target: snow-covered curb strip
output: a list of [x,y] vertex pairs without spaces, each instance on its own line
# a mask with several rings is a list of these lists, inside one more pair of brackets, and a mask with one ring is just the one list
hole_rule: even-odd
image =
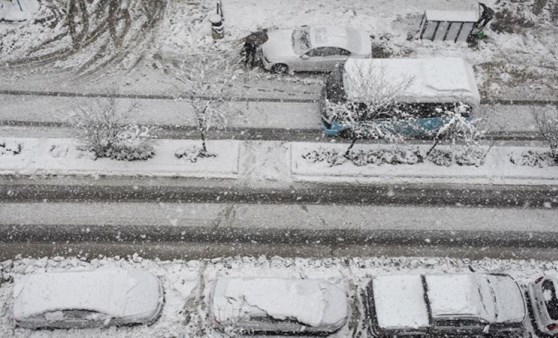
[[[509,158],[512,153],[518,154],[531,150],[543,152],[548,150],[543,148],[511,147],[493,147],[488,154],[483,165],[479,167],[453,165],[449,167],[439,166],[429,162],[416,164],[376,165],[356,166],[349,162],[334,166],[330,166],[327,162],[315,162],[301,157],[304,155],[319,148],[338,151],[342,154],[346,151],[348,144],[342,144],[290,143],[290,168],[294,179],[298,181],[356,182],[360,183],[373,182],[388,183],[419,182],[456,183],[491,184],[522,184],[553,185],[558,184],[558,167],[547,167],[541,168],[516,165],[510,162]],[[396,147],[389,145],[382,145],[360,144],[356,143],[353,151]],[[420,147],[426,152],[431,145],[413,146],[413,149]]]
[[216,178],[236,178],[238,173],[238,164],[240,145],[238,141],[208,141],[208,151],[217,156],[199,159],[196,163],[177,158],[174,154],[176,150],[200,145],[200,141],[190,140],[156,140],[154,146],[155,154],[153,158],[143,161],[121,161],[104,158],[94,160],[88,154],[77,149],[78,145],[75,139],[44,139],[22,138],[13,139],[3,138],[2,140],[13,144],[20,143],[23,147],[21,153],[17,155],[6,154],[0,157],[0,175],[88,175],[111,176],[154,176],[177,177]]

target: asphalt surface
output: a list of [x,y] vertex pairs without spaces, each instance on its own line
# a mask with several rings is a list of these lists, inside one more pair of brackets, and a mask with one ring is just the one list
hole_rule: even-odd
[[17,254],[80,255],[91,257],[102,255],[127,255],[136,252],[144,257],[167,259],[249,255],[278,255],[291,257],[374,256],[380,255],[401,256],[415,255],[460,257],[527,258],[549,258],[558,253],[558,214],[556,209],[512,209],[461,207],[363,206],[347,205],[296,205],[161,203],[39,203],[2,203],[0,209],[3,217],[0,221],[0,259],[11,259]]
[[246,187],[235,180],[217,179],[181,179],[165,178],[155,179],[121,178],[105,179],[88,178],[22,179],[13,177],[0,179],[0,201],[4,203],[45,201],[52,202],[147,202],[220,203],[275,204],[321,204],[362,205],[474,206],[495,207],[546,208],[556,208],[558,204],[558,190],[556,186],[538,185],[485,185],[463,184],[381,184],[295,183],[285,186],[262,183],[260,188]]

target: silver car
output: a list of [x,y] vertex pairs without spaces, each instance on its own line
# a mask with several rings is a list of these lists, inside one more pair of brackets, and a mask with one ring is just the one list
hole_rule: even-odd
[[348,315],[348,303],[346,291],[328,282],[319,280],[268,278],[220,278],[215,283],[212,295],[210,309],[212,320],[219,329],[235,329],[246,334],[265,333],[283,334],[292,333],[316,333],[327,334],[339,330],[346,322]]
[[71,271],[47,273],[39,273],[25,276],[16,282],[14,289],[14,318],[17,325],[26,328],[76,328],[131,324],[149,324],[156,320],[160,313],[164,302],[163,289],[159,278],[149,272],[135,269],[123,269],[109,268],[90,271]]
[[359,58],[371,58],[371,41],[367,32],[345,27],[328,26],[324,27],[317,27],[303,26],[293,30],[278,30],[267,32],[268,40],[262,46],[264,68],[279,73],[304,71],[327,72],[332,71],[336,65],[350,57]]
[[558,335],[558,298],[556,292],[558,285],[558,276],[541,276],[528,285],[528,291],[530,302],[533,312],[534,321],[538,330],[548,335]]

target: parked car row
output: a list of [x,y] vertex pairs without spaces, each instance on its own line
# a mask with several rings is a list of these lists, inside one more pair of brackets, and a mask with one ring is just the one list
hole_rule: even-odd
[[[420,337],[461,336],[524,337],[527,314],[524,292],[508,274],[482,273],[447,273],[443,274],[401,274],[373,276],[363,293],[370,335],[380,337]],[[150,272],[137,269],[102,268],[90,271],[71,271],[33,274],[17,280],[14,289],[13,316],[17,326],[28,328],[78,328],[136,324],[152,324],[160,315],[164,302],[164,292],[161,280]],[[268,278],[219,278],[213,283],[208,302],[211,321],[216,328],[222,330],[233,329],[244,334],[331,334],[345,326],[350,315],[348,291],[324,280]],[[528,294],[533,312],[533,321],[540,332],[558,336],[558,299],[556,293],[558,277],[542,276],[528,285]]]

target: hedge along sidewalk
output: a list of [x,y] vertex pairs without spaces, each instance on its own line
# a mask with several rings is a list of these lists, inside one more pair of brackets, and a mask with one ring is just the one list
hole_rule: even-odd
[[[513,146],[495,146],[491,148],[486,157],[483,166],[462,166],[454,164],[448,167],[435,164],[429,161],[415,164],[369,164],[362,166],[356,166],[349,160],[339,165],[331,165],[325,161],[319,162],[302,157],[308,153],[319,149],[336,151],[342,155],[347,150],[348,144],[326,144],[304,143],[290,143],[290,166],[294,181],[321,182],[379,183],[449,183],[524,185],[558,185],[558,166],[537,167],[521,166],[510,161],[510,154],[519,155],[527,151],[548,152],[548,148]],[[431,145],[374,145],[357,143],[354,147],[353,151],[385,150],[403,149],[410,151],[419,149],[425,154]],[[440,146],[436,148],[444,150],[445,146]]]
[[94,159],[90,153],[78,150],[79,144],[76,139],[62,138],[43,139],[37,138],[2,138],[0,141],[13,148],[19,144],[23,145],[21,151],[17,156],[9,153],[0,156],[0,175],[77,175],[110,176],[151,176],[174,177],[211,178],[228,178],[235,179],[238,175],[240,146],[238,141],[208,141],[207,146],[209,152],[217,156],[200,159],[194,163],[184,159],[179,159],[174,155],[177,150],[200,145],[200,141],[192,140],[154,140],[154,157],[148,160],[122,161],[105,158]]

